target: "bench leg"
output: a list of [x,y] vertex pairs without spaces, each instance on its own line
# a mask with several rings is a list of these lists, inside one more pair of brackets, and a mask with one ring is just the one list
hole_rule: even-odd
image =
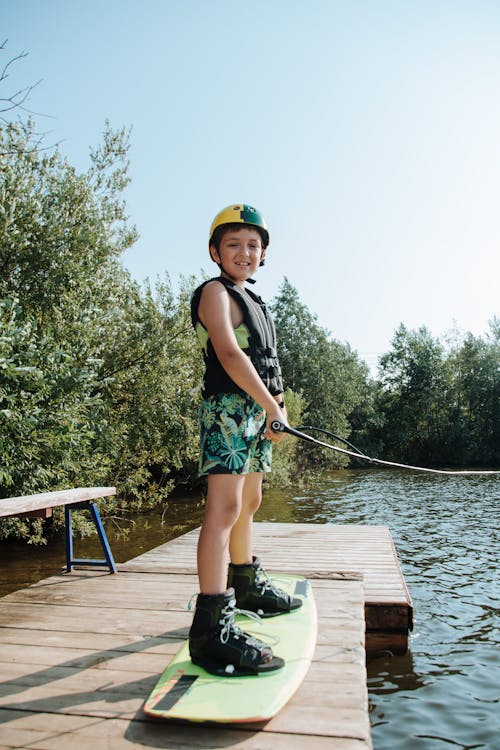
[[[66,548],[66,568],[67,572],[71,572],[74,565],[86,565],[100,567],[107,567],[111,573],[116,573],[117,569],[109,543],[102,522],[99,512],[95,503],[89,502],[83,502],[65,506],[65,526]],[[101,560],[74,558],[73,551],[72,510],[85,509],[90,510],[94,524],[106,559]]]
[[66,557],[66,568],[67,572],[71,572],[72,568],[73,554],[73,540],[72,519],[71,508],[69,505],[65,505],[65,535]]
[[95,503],[91,503],[90,509],[97,531],[106,560],[110,572],[114,573],[118,572],[116,566],[103,524],[97,507]]

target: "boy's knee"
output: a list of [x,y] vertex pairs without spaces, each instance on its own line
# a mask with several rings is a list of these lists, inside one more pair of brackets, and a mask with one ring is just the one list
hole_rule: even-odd
[[226,504],[225,509],[226,526],[232,526],[237,521],[239,516],[241,512],[241,502],[233,501]]
[[206,514],[206,518],[209,524],[214,524],[219,527],[228,528],[232,527],[240,515],[241,509],[241,503],[235,499],[229,499],[219,498],[217,502],[213,504]]
[[260,507],[261,503],[261,497],[260,493],[252,495],[248,500],[247,506],[249,513],[253,515],[257,512]]
[[259,475],[249,474],[246,480],[243,495],[245,510],[251,515],[257,512],[261,504],[262,498],[262,479]]

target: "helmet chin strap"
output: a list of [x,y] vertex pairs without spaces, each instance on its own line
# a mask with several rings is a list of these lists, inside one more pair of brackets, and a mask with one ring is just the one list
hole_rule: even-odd
[[[223,263],[217,263],[219,269],[223,272],[226,277],[230,279],[233,283],[236,283],[235,279],[225,270],[222,264]],[[249,278],[245,280],[245,281],[250,284],[255,284],[256,280],[252,278]]]
[[[255,284],[257,280],[252,278],[248,278],[246,281],[250,284]],[[264,266],[264,259],[262,259],[259,264],[259,268],[260,267]]]

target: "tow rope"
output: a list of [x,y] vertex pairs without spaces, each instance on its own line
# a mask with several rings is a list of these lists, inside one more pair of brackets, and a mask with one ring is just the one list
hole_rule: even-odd
[[290,427],[280,421],[276,420],[271,423],[271,429],[275,432],[284,432],[306,441],[335,451],[373,464],[422,472],[444,475],[460,476],[473,475],[499,475],[500,471],[490,470],[458,470],[460,471],[434,469],[393,462],[375,458],[368,456],[344,439],[325,430],[313,427],[305,427],[301,428],[318,431],[332,436],[348,445],[355,450],[344,449],[322,441],[315,438],[303,432],[296,428]]

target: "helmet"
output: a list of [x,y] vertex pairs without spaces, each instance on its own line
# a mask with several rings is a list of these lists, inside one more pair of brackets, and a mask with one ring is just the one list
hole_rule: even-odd
[[266,223],[261,213],[254,207],[244,204],[235,204],[225,208],[218,213],[212,223],[210,230],[210,243],[216,229],[226,224],[239,223],[257,227],[261,230],[263,237],[265,248],[269,243],[269,234]]

